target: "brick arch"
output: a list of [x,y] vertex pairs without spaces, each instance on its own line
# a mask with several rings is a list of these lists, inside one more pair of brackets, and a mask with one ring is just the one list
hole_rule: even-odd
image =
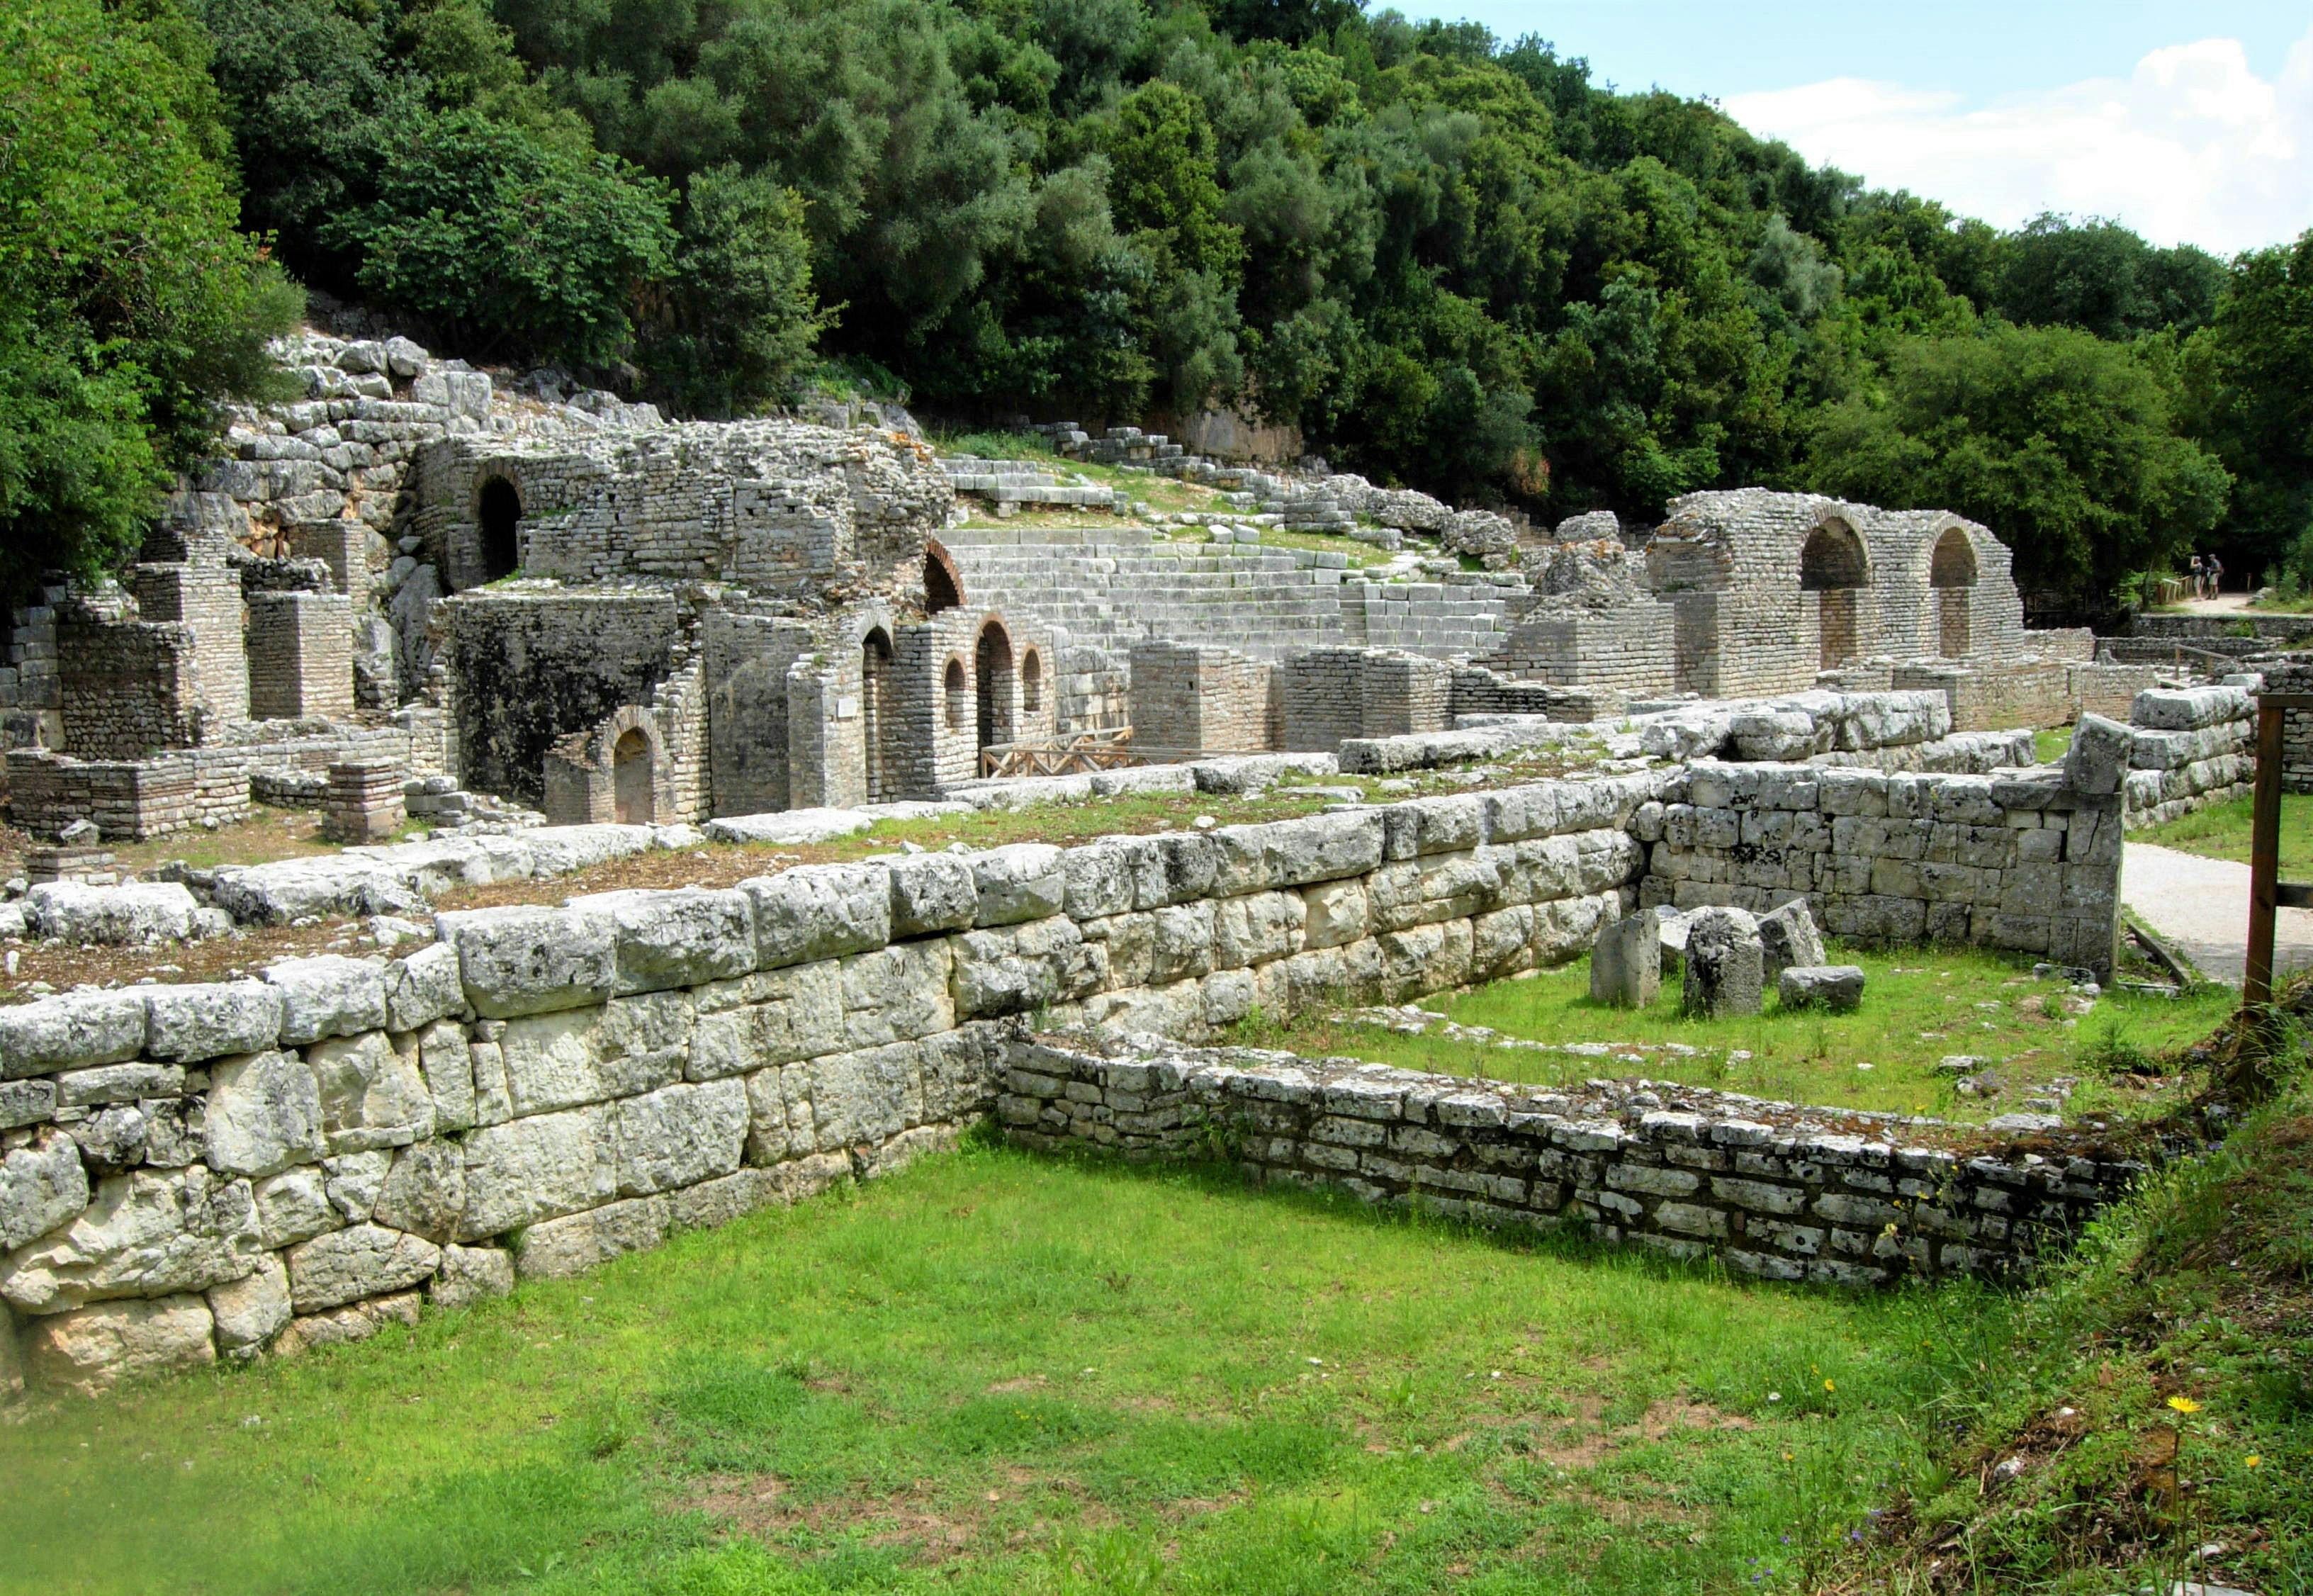
[[1801,546],[1799,560],[1799,585],[1803,592],[1867,586],[1870,579],[1869,557],[1861,537],[1845,519],[1833,516],[1817,524],[1807,534]]
[[555,824],[584,824],[619,821],[633,824],[663,824],[672,818],[672,770],[664,736],[655,714],[646,705],[621,705],[586,729],[571,734],[548,750],[544,770],[545,810]]
[[1980,564],[1974,540],[1961,525],[1955,523],[1947,526],[1935,540],[1930,553],[1929,586],[1938,588],[1969,587],[1975,586],[1979,578]]
[[927,613],[930,614],[962,605],[964,602],[965,587],[960,572],[951,553],[937,539],[927,539],[925,545],[923,571]]

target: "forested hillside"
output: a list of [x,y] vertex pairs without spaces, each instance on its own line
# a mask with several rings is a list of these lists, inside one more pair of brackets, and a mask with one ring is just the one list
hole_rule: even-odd
[[[1645,520],[1685,490],[1758,482],[1970,513],[2013,543],[2023,586],[2094,603],[2189,546],[2220,545],[2237,572],[2313,564],[2313,236],[2229,262],[2098,222],[2048,218],[2011,234],[1807,163],[1694,100],[1612,91],[1551,45],[1315,0],[30,0],[5,23],[0,79],[0,410],[24,416],[33,443],[0,442],[0,534],[86,567],[121,542],[77,533],[76,439],[145,437],[136,493],[183,453],[184,393],[242,391],[258,377],[228,353],[281,314],[277,270],[395,315],[469,359],[579,363],[686,414],[742,414],[832,379],[901,390],[931,413],[1129,419],[1221,402],[1296,426],[1338,466],[1550,517],[1602,506]],[[63,260],[86,239],[90,260],[139,258],[154,295],[207,295],[192,329]],[[236,188],[242,241],[214,216]]]

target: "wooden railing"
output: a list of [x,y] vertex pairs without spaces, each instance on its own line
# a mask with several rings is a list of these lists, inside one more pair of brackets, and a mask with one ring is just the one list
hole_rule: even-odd
[[1148,763],[1146,757],[1130,747],[1131,728],[1127,727],[1077,734],[1046,743],[1018,743],[990,745],[981,751],[981,775],[988,778],[1062,775],[1121,768]]

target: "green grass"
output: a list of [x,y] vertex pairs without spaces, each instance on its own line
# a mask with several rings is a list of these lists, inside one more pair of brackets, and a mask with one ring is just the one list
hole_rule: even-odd
[[[1438,1034],[1408,1035],[1316,1016],[1284,1027],[1244,1029],[1244,1038],[1308,1053],[1345,1054],[1403,1067],[1556,1086],[1599,1076],[1640,1076],[1799,1102],[1976,1120],[2022,1108],[2036,1087],[2062,1075],[2078,1079],[2066,1114],[2140,1115],[2173,1107],[2173,1094],[2145,1089],[2115,1065],[2161,1054],[2204,1036],[2229,1012],[2233,1000],[2222,987],[2199,986],[2178,1000],[2108,990],[2083,1017],[2067,1012],[2068,985],[2032,978],[2030,962],[1975,949],[1905,949],[1892,955],[1835,948],[1834,960],[1859,964],[1868,975],[1864,1005],[1851,1015],[1782,1011],[1772,994],[1758,1018],[1702,1019],[1682,1013],[1678,979],[1667,979],[1657,1003],[1643,1011],[1605,1008],[1588,998],[1588,960],[1421,1002],[1462,1026],[1542,1043],[1624,1045],[1603,1056],[1526,1050]],[[1962,1098],[1935,1065],[1952,1054],[1986,1057],[2001,1089],[1990,1098]]]
[[2061,763],[2068,753],[2075,730],[2073,727],[2038,729],[2034,734],[2036,761],[2043,764]]
[[0,1590],[32,1592],[1690,1592],[1802,1588],[1896,1492],[1928,1487],[1948,1403],[1989,1399],[2014,1301],[1972,1286],[1863,1295],[1750,1285],[1645,1257],[1497,1238],[1190,1170],[1140,1171],[974,1148],[849,1194],[691,1235],[572,1282],[528,1283],[514,1297],[303,1360],[174,1379],[0,1429],[8,1532]]
[[[2130,833],[2132,841],[2150,842],[2200,855],[2246,862],[2250,859],[2253,799],[2244,797],[2209,807],[2157,826]],[[2313,795],[2283,795],[2280,831],[2280,863],[2282,878],[2302,880],[2313,877]]]

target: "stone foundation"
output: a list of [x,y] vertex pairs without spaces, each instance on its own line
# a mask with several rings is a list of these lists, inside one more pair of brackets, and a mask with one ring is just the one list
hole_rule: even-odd
[[2021,1274],[2042,1252],[2066,1246],[2098,1208],[2123,1195],[2146,1166],[2082,1151],[1954,1152],[1962,1128],[1890,1115],[1834,1114],[1668,1085],[1567,1092],[1253,1050],[1189,1051],[1140,1037],[1128,1043],[1050,1036],[1014,1044],[998,1112],[1014,1141],[1040,1150],[1089,1145],[1134,1160],[1209,1157],[1217,1147],[1258,1181],[1323,1189],[1497,1228],[1580,1226],[1601,1239],[1692,1260],[1712,1257],[1745,1274],[1873,1287],[1906,1275]]

